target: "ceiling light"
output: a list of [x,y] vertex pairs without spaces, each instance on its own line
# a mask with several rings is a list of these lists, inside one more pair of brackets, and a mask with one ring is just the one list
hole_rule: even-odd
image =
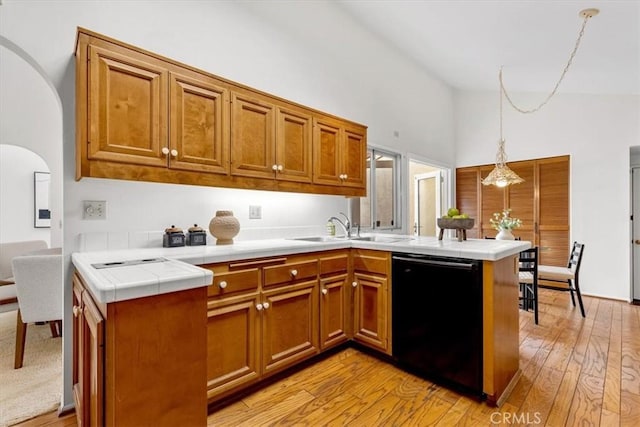
[[498,187],[502,187],[523,182],[525,181],[506,165],[507,157],[505,149],[505,141],[503,137],[503,95],[514,109],[519,112],[525,114],[533,113],[541,109],[556,93],[568,70],[577,51],[588,20],[599,13],[599,9],[591,8],[579,11],[579,16],[583,18],[583,23],[573,50],[561,75],[558,81],[551,92],[544,101],[534,108],[530,109],[523,109],[515,105],[508,94],[504,85],[501,66],[499,74],[500,92],[500,138],[498,142],[498,151],[496,157],[495,168],[491,171],[489,175],[482,180],[482,185],[494,185]]

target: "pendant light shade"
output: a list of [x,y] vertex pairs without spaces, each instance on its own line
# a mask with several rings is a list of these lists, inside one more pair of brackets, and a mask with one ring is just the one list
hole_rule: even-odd
[[[509,185],[517,184],[525,181],[506,165],[507,157],[505,147],[505,141],[503,137],[503,98],[504,90],[502,84],[500,86],[500,100],[499,104],[500,122],[499,121],[500,138],[498,144],[498,151],[496,155],[495,168],[491,171],[489,175],[482,180],[482,185],[494,185],[498,187],[505,187]],[[500,69],[499,78],[502,82],[502,69]]]
[[500,139],[498,153],[496,157],[496,163],[495,168],[491,171],[489,175],[482,180],[482,185],[494,185],[498,187],[503,187],[524,182],[525,181],[506,165],[506,155],[504,148],[505,140]]

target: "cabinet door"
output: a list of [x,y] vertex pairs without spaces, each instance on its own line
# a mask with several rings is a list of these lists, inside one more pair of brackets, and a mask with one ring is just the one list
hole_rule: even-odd
[[322,279],[320,281],[320,345],[323,350],[327,348],[338,344],[347,340],[347,327],[348,287],[348,274],[342,274]]
[[83,317],[80,342],[79,340],[81,354],[80,359],[82,366],[80,370],[79,383],[82,390],[82,397],[83,415],[88,418],[82,424],[86,426],[104,426],[104,319],[88,293],[84,290],[82,294]]
[[367,146],[365,132],[354,128],[345,128],[342,142],[343,144],[343,161],[342,170],[344,175],[343,182],[344,185],[352,187],[365,188],[366,184],[366,162]]
[[79,427],[88,425],[88,414],[85,413],[86,408],[84,404],[83,382],[84,376],[83,342],[82,338],[84,322],[84,316],[82,312],[82,298],[83,286],[74,275],[72,292],[73,304],[73,316],[72,320],[73,338],[73,364],[72,377],[73,391],[77,423]]
[[544,159],[538,161],[539,179],[539,198],[538,203],[539,219],[537,223],[539,239],[538,244],[540,248],[540,263],[546,265],[566,266],[570,250],[569,233],[569,156],[560,158]]
[[313,280],[268,291],[263,293],[262,302],[263,309],[261,314],[263,322],[262,339],[262,356],[263,374],[267,375],[283,369],[318,353],[318,280]]
[[161,149],[167,147],[168,113],[167,103],[168,71],[164,68],[151,62],[144,62],[149,58],[136,52],[126,55],[96,46],[89,46],[89,144],[88,155],[89,159],[107,160],[153,166],[167,166],[168,159]]
[[[493,216],[493,213],[501,213],[505,206],[505,192],[507,187],[502,188],[491,185],[482,185],[481,198],[480,224],[481,228],[479,229],[480,235],[477,237],[482,238],[486,236],[495,237],[497,231],[492,228],[490,220]],[[480,168],[481,178],[483,179],[493,170],[494,165]]]
[[276,175],[277,179],[298,182],[311,182],[312,176],[312,120],[310,115],[300,110],[300,111],[289,108],[278,107],[276,119],[277,123],[276,142],[276,155],[277,171]]
[[232,93],[231,124],[231,175],[273,179],[275,175],[274,167],[278,168],[275,159],[275,128],[274,107],[265,100],[246,96],[236,93]]
[[474,227],[467,231],[467,238],[482,238],[481,227],[482,218],[479,214],[479,202],[478,204],[480,190],[479,185],[479,172],[477,167],[468,169],[460,168],[456,169],[456,206],[461,212],[469,215],[469,217],[475,219]]
[[208,305],[207,372],[207,395],[209,399],[257,380],[259,376],[258,349],[258,332],[259,320],[256,307],[258,301],[257,292],[252,294],[209,301]]
[[536,179],[535,168],[536,170],[535,161],[521,161],[509,165],[509,167],[525,181],[519,184],[510,185],[507,190],[507,199],[505,207],[511,209],[511,216],[522,220],[522,226],[513,230],[514,236],[519,237],[523,240],[531,241],[533,245],[537,245],[535,225],[536,220],[535,199]]
[[313,145],[314,149],[313,168],[313,182],[318,184],[339,185],[342,183],[340,176],[343,174],[342,168],[343,166],[341,157],[341,130],[339,125],[333,122],[314,119],[314,128]]
[[170,168],[224,174],[229,174],[229,93],[227,89],[216,84],[214,80],[201,75],[197,79],[182,75],[170,73],[171,89],[171,105],[170,118],[171,122],[170,153]]
[[354,280],[352,284],[354,296],[354,340],[358,341],[373,347],[384,351],[388,351],[388,339],[387,335],[388,325],[388,302],[387,293],[388,287],[387,278],[362,274],[356,272],[354,275]]

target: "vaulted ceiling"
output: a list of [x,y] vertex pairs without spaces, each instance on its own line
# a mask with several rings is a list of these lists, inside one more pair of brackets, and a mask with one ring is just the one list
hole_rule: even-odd
[[509,90],[547,92],[553,88],[566,64],[576,40],[583,21],[578,12],[587,8],[598,8],[600,13],[588,21],[581,44],[569,71],[560,89],[563,93],[640,94],[640,0],[609,0],[605,1],[567,0],[448,0],[342,0],[337,3],[356,21],[437,77],[457,88],[475,90],[498,89],[498,69],[503,65],[505,85]]

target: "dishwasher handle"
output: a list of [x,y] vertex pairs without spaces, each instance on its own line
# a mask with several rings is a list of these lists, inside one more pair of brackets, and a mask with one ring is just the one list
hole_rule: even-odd
[[392,256],[393,260],[403,261],[425,265],[441,267],[446,267],[467,270],[472,270],[478,265],[472,262],[447,261],[441,260],[428,259],[420,258],[413,258],[397,256]]

